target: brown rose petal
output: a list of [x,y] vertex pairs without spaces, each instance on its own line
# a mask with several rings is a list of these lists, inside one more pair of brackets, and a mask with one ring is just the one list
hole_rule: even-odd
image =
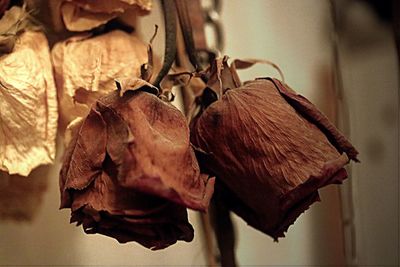
[[85,232],[90,234],[97,233],[103,234],[117,239],[121,243],[135,241],[146,247],[153,249],[161,249],[173,244],[178,240],[183,240],[188,242],[193,239],[193,229],[187,220],[187,214],[185,208],[159,198],[147,195],[124,188],[119,185],[116,177],[112,178],[104,171],[100,176],[94,179],[93,183],[85,189],[73,191],[72,213],[71,222],[76,222],[83,225]]
[[[206,211],[213,191],[214,178],[208,179],[208,175],[201,174],[192,148],[189,141],[189,131],[186,120],[181,112],[173,106],[146,92],[128,92],[122,99],[116,92],[98,101],[98,109],[108,121],[107,125],[111,126],[123,121],[127,128],[125,134],[125,144],[115,144],[109,143],[108,150],[110,155],[119,168],[119,180],[123,186],[160,196],[193,209]],[[109,129],[110,136],[109,140],[118,140],[116,132]],[[113,155],[112,150],[123,151],[118,157]],[[129,101],[124,100],[131,95]]]
[[318,188],[334,183],[339,183],[348,176],[343,168],[348,162],[349,158],[356,160],[356,151],[351,145],[314,106],[276,80],[262,79],[248,82],[238,88],[227,89],[221,99],[213,103],[192,122],[192,143],[207,154],[201,164],[220,179],[216,188],[217,192],[228,206],[252,226],[276,238],[284,236],[284,232],[309,205],[318,200]]

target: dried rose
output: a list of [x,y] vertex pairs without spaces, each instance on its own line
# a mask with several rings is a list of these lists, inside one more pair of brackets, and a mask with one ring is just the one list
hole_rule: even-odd
[[184,116],[175,107],[161,100],[156,96],[143,90],[157,90],[150,86],[142,86],[140,90],[128,91],[121,98],[118,91],[113,92],[97,101],[75,135],[68,148],[60,175],[61,208],[72,208],[72,220],[82,224],[87,233],[99,233],[111,236],[121,242],[136,241],[147,247],[158,249],[166,247],[180,240],[191,241],[193,237],[193,230],[187,219],[186,209],[181,204],[194,209],[206,210],[212,193],[214,180],[200,174],[199,167],[189,142],[189,131]]
[[134,16],[148,14],[152,7],[152,0],[99,0],[95,1],[89,0],[59,0],[59,6],[62,19],[67,29],[71,31],[87,31],[104,24],[115,18],[123,15],[128,12],[130,16]]
[[10,174],[18,174],[26,177],[36,166],[53,163],[55,155],[55,142],[58,116],[55,84],[53,78],[48,44],[45,35],[39,32],[25,32],[19,35],[12,53],[0,56],[0,111],[0,169]]
[[52,51],[52,57],[57,88],[60,108],[61,123],[65,126],[78,117],[84,117],[88,114],[90,107],[96,99],[114,90],[115,86],[114,78],[140,77],[140,66],[147,61],[147,45],[134,36],[124,32],[117,30],[102,35],[90,38],[86,35],[71,38],[63,42],[56,44]]
[[[342,182],[348,175],[343,167],[352,159],[356,161],[357,151],[314,105],[305,98],[297,94],[285,84],[276,79],[258,79],[241,84],[233,67],[229,67],[225,60],[211,68],[208,93],[212,90],[221,93],[219,99],[208,106],[191,124],[193,145],[204,151],[200,164],[217,177],[216,193],[229,207],[250,225],[274,238],[283,237],[284,233],[300,214],[314,202],[319,200],[318,189],[329,184]],[[240,62],[241,66],[252,63]]]

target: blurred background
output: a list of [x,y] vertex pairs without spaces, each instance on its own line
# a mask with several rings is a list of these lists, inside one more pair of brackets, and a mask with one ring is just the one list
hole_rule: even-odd
[[[321,190],[321,202],[314,204],[290,227],[286,237],[277,242],[246,225],[241,219],[233,215],[237,244],[236,252],[239,265],[285,266],[345,266],[399,266],[399,66],[392,21],[400,17],[393,16],[392,1],[328,0],[227,0],[223,2],[220,17],[225,35],[225,48],[223,53],[233,58],[251,58],[268,59],[279,65],[285,76],[286,83],[319,107],[329,118],[335,122],[359,151],[360,163],[349,165],[349,177],[342,186],[330,186]],[[199,214],[190,211],[190,221],[195,229],[195,240],[190,243],[180,243],[161,251],[150,251],[135,243],[119,244],[114,240],[105,236],[84,234],[82,229],[69,224],[70,210],[59,210],[58,174],[60,167],[58,163],[53,166],[40,168],[33,173],[31,181],[34,185],[21,190],[19,184],[25,184],[27,178],[13,177],[1,174],[0,181],[0,264],[5,266],[18,265],[93,265],[116,266],[120,265],[139,266],[207,266],[206,250]],[[139,19],[137,28],[145,41],[150,39],[154,30],[154,24],[163,25],[159,5],[155,0],[155,7],[150,15]],[[243,81],[266,76],[279,76],[274,69],[264,66],[258,66],[240,73]],[[160,55],[163,51],[163,34],[161,29],[154,42],[154,51]],[[59,148],[57,162],[63,152]],[[211,42],[213,37],[209,31]]]

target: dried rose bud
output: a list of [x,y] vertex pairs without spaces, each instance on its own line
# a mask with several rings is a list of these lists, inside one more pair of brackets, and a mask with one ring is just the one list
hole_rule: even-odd
[[90,35],[86,35],[77,37],[73,37],[63,42],[57,43],[52,50],[52,57],[55,76],[58,93],[58,97],[60,109],[61,122],[64,127],[78,117],[84,117],[88,114],[90,107],[98,98],[107,94],[115,89],[115,83],[114,78],[122,78],[139,77],[141,65],[147,62],[148,58],[147,51],[147,45],[135,36],[121,31],[117,30],[102,35],[90,38]]
[[69,31],[87,31],[104,24],[113,19],[128,13],[131,17],[134,16],[148,14],[152,7],[152,0],[99,0],[95,1],[89,0],[58,0],[59,4],[55,6],[60,8],[61,17],[66,27]]
[[[163,101],[153,94],[139,90],[125,92],[121,98],[116,91],[98,100],[76,133],[67,150],[60,176],[61,208],[72,208],[72,220],[82,224],[87,233],[99,233],[111,236],[121,242],[136,241],[145,246],[155,249],[165,248],[179,240],[191,241],[193,237],[193,230],[187,219],[187,214],[184,206],[199,210],[206,210],[212,193],[214,180],[200,174],[198,163],[189,142],[189,131],[183,114],[170,104]],[[145,90],[155,89],[144,85]]]
[[[204,152],[200,164],[217,177],[216,194],[236,213],[250,225],[274,238],[283,237],[289,226],[314,202],[319,200],[318,189],[329,184],[341,183],[348,175],[343,167],[352,159],[356,161],[357,151],[314,105],[305,98],[297,94],[285,84],[275,79],[259,79],[240,84],[235,71],[225,63],[212,69],[215,71],[219,69],[221,75],[209,74],[211,87],[222,83],[220,98],[208,106],[192,123],[192,143]],[[220,77],[218,84],[218,79],[213,81],[214,77]]]

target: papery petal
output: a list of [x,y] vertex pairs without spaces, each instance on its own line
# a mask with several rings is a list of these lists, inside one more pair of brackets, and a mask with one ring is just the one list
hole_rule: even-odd
[[140,66],[147,61],[147,45],[134,36],[121,31],[116,30],[96,37],[91,38],[87,35],[71,38],[63,42],[56,44],[52,51],[52,56],[60,106],[61,121],[65,126],[77,117],[85,117],[88,113],[91,105],[100,97],[114,90],[115,90],[115,78],[120,79],[139,77],[140,73]]
[[306,118],[319,127],[321,131],[325,134],[333,145],[341,152],[345,152],[349,157],[351,159],[358,162],[357,156],[358,152],[351,144],[337,129],[322,112],[319,111],[309,100],[302,96],[298,94],[292,89],[287,85],[276,79],[271,79],[274,83],[279,91],[292,106],[300,113]]
[[155,96],[146,92],[127,92],[132,96],[127,102],[124,98],[129,98],[129,94],[121,98],[115,93],[99,100],[99,111],[103,113],[102,105],[115,110],[128,126],[132,139],[128,142],[123,154],[123,160],[119,167],[119,182],[124,186],[162,197],[194,209],[206,210],[213,191],[214,178],[208,179],[208,175],[201,175],[194,153],[189,141],[189,131],[186,120],[181,112],[170,104],[162,101]]
[[148,0],[99,0],[95,1],[81,0],[64,0],[60,6],[62,18],[67,29],[71,31],[87,31],[106,23],[112,19],[122,15],[127,11],[134,11],[134,13],[130,12],[130,15],[140,15],[147,14],[151,9],[152,5],[152,1]]
[[60,174],[61,207],[61,208],[70,207],[71,201],[68,189],[74,189],[81,190],[88,186],[102,171],[102,166],[106,153],[107,132],[105,123],[98,111],[92,110],[87,117],[65,152],[63,164]]
[[20,35],[13,52],[0,57],[0,169],[11,174],[19,174],[26,177],[36,166],[53,163],[55,155],[55,140],[58,120],[56,91],[53,77],[48,44],[45,35],[39,32],[26,32]]

